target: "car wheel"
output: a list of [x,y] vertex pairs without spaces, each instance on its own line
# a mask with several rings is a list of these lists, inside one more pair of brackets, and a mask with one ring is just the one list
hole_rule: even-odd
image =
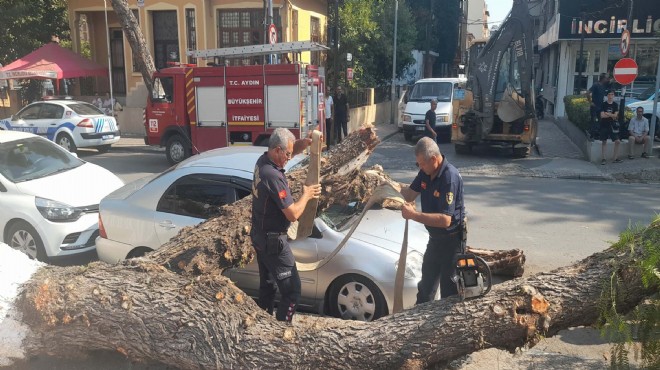
[[106,153],[110,151],[111,145],[100,145],[102,146],[97,146],[96,149],[97,149],[99,153]]
[[64,133],[60,133],[57,137],[56,139],[56,143],[65,149],[70,152],[76,152],[77,148],[72,138],[68,134]]
[[166,147],[166,155],[169,162],[172,165],[179,163],[184,160],[190,156],[190,150],[188,145],[184,138],[180,135],[174,135],[167,140]]
[[404,139],[407,141],[412,141],[412,134],[404,132]]
[[21,221],[13,224],[11,226],[8,230],[6,236],[6,243],[11,247],[28,255],[32,259],[36,259],[40,261],[46,261],[47,257],[42,240],[36,230],[26,222]]
[[330,289],[329,304],[329,312],[332,316],[344,319],[366,321],[371,321],[386,315],[387,312],[385,300],[382,294],[375,284],[365,277],[357,275],[347,275],[341,277],[332,284]]

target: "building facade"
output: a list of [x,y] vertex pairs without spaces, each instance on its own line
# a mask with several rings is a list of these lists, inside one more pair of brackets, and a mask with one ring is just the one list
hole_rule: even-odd
[[[187,55],[185,51],[250,45],[267,43],[266,35],[268,14],[264,1],[218,0],[144,0],[129,2],[129,6],[138,20],[157,69],[165,68],[173,63],[193,64],[203,66],[212,61],[195,59]],[[68,0],[69,21],[74,45],[81,49],[83,43],[88,42],[94,61],[111,67],[113,93],[121,99],[125,97],[126,107],[143,107],[146,101],[146,90],[135,64],[131,49],[110,1],[90,0]],[[311,40],[326,43],[327,0],[273,0],[273,14],[272,23],[276,25],[279,42]],[[325,56],[318,52],[300,53],[300,61],[319,65],[323,64]],[[261,62],[250,58],[226,61],[232,65],[251,64]],[[95,91],[101,94],[110,90],[106,82],[106,86],[95,86]],[[290,61],[295,62],[298,55],[289,55]]]
[[[622,33],[627,28],[631,33],[630,49],[627,56],[635,60],[639,67],[637,79],[627,88],[629,92],[635,93],[654,85],[658,64],[658,56],[660,48],[660,9],[657,0],[636,0],[626,1],[604,0],[545,0],[541,2],[544,32],[538,37],[539,66],[536,78],[539,85],[543,87],[543,95],[546,106],[546,112],[557,117],[565,116],[564,96],[583,93],[597,80],[600,73],[607,73],[612,76],[614,64],[623,57],[620,46]],[[613,84],[612,88],[619,90],[620,86]]]

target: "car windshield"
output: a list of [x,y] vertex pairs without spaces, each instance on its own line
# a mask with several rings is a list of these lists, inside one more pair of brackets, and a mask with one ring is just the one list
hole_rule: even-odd
[[14,183],[27,181],[45,177],[81,166],[84,162],[64,150],[55,144],[42,138],[34,137],[12,141],[4,143],[0,143],[0,172],[3,176]]
[[655,86],[652,86],[648,88],[641,93],[639,95],[637,98],[639,100],[647,100],[651,98],[652,97],[655,90]]
[[409,95],[408,101],[429,102],[434,98],[436,98],[438,102],[450,102],[452,95],[452,82],[425,82],[423,83],[416,83],[413,87]]
[[81,102],[66,105],[77,114],[80,115],[105,115],[100,109],[93,105],[89,103]]
[[333,204],[318,216],[329,226],[336,231],[342,231],[348,229],[356,222],[363,207],[361,203],[355,201],[349,203],[346,205],[341,205]]

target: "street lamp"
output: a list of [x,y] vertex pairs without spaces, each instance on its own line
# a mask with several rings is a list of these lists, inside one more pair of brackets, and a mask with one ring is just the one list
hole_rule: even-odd
[[391,92],[391,120],[390,124],[394,124],[396,116],[396,109],[398,105],[398,101],[395,101],[395,89],[396,67],[397,39],[398,15],[398,0],[395,0],[395,17],[394,26],[393,49],[393,65],[392,69]]

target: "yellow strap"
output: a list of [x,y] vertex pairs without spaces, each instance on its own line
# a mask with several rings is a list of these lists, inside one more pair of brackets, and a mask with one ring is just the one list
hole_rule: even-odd
[[404,201],[400,193],[389,183],[385,183],[376,188],[356,221],[340,243],[329,255],[318,261],[311,263],[306,263],[296,262],[296,264],[298,271],[311,271],[319,269],[332,259],[344,246],[358,226],[366,213],[370,209],[376,204],[380,203],[387,199],[403,203]]

